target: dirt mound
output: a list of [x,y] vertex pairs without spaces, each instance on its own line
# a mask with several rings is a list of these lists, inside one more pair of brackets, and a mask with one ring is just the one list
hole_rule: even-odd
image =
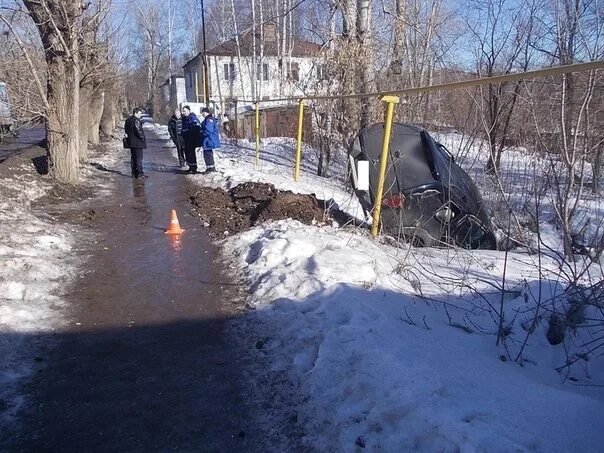
[[280,191],[270,184],[262,183],[249,182],[238,185],[228,192],[218,189],[204,187],[190,194],[190,200],[195,207],[203,223],[212,237],[219,238],[240,232],[265,221],[273,221],[287,219],[294,219],[307,224],[324,223],[336,220],[341,224],[350,222],[349,217],[343,212],[328,208],[326,202],[319,200],[313,195],[296,194],[290,191]]

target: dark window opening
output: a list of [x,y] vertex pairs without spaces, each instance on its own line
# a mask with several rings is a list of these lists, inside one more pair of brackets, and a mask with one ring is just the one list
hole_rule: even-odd
[[324,64],[320,64],[316,65],[316,75],[318,80],[324,80],[326,77],[326,69]]
[[235,72],[235,67],[234,63],[230,63],[226,64],[226,62],[223,66],[224,70],[224,80],[228,81],[233,80],[235,80],[236,77]]
[[299,63],[295,62],[291,62],[288,66],[288,78],[293,81],[299,81]]
[[256,78],[258,81],[262,80],[264,81],[268,81],[269,79],[268,64],[264,63],[265,64],[257,64],[256,71]]

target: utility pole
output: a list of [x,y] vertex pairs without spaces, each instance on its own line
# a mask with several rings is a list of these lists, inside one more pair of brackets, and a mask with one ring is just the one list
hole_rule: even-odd
[[209,106],[209,99],[210,97],[209,92],[208,73],[208,69],[206,53],[206,42],[205,19],[204,4],[204,0],[200,0],[201,9],[202,29],[202,76],[203,92],[204,102],[208,108]]
[[173,51],[172,47],[173,25],[174,17],[172,9],[172,0],[168,0],[168,48],[169,70],[169,75],[171,79],[173,72]]

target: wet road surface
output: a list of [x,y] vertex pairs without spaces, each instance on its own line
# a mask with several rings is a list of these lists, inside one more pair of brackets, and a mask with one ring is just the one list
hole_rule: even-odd
[[15,138],[11,136],[4,136],[0,142],[0,164],[10,155],[22,149],[35,145],[39,145],[45,137],[45,131],[44,126],[37,125],[24,129],[20,130],[18,136]]
[[[81,273],[67,298],[71,307],[69,324],[59,332],[24,339],[44,345],[47,352],[38,360],[44,364],[25,389],[29,402],[19,416],[20,431],[7,439],[0,435],[0,450],[21,451],[266,451],[244,396],[247,388],[238,363],[242,354],[227,343],[224,330],[231,282],[227,281],[216,263],[217,251],[200,227],[199,221],[184,214],[191,209],[185,194],[186,178],[175,168],[175,160],[164,143],[147,130],[150,147],[145,153],[145,171],[150,177],[143,181],[132,181],[126,164],[114,177],[114,197],[90,202],[88,208],[96,211],[92,229],[97,236]],[[164,235],[171,209],[176,209],[185,232],[180,238]]]

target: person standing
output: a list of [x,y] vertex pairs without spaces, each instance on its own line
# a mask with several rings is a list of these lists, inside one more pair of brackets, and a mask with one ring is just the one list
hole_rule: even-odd
[[177,149],[177,153],[180,167],[184,167],[186,161],[184,151],[184,141],[182,137],[182,121],[180,109],[176,108],[172,116],[169,121],[168,126],[168,130],[171,138],[173,142]]
[[186,162],[189,167],[188,172],[191,173],[197,173],[197,167],[196,148],[201,146],[201,125],[199,120],[195,114],[191,111],[189,106],[184,106],[182,112],[183,115],[182,120],[182,136],[184,141]]
[[138,179],[148,177],[144,174],[143,165],[143,150],[146,149],[146,141],[144,131],[140,119],[142,115],[142,110],[139,108],[135,108],[132,115],[125,122],[124,128],[127,139],[127,144],[131,151],[131,167],[132,177]]
[[201,114],[204,118],[201,124],[201,129],[203,153],[204,161],[207,169],[202,173],[204,174],[210,173],[216,171],[213,153],[214,149],[220,148],[220,141],[218,120],[213,116],[208,108],[204,107],[201,112]]

